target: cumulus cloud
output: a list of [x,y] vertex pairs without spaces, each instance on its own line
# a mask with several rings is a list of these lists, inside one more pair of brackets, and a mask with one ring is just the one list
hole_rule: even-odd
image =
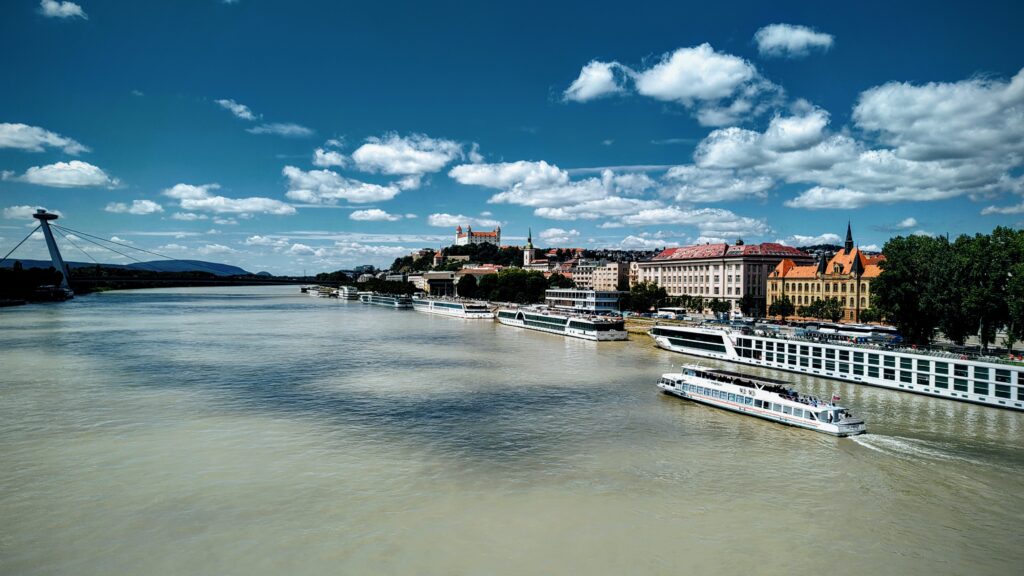
[[500,221],[484,217],[472,217],[459,214],[455,215],[446,213],[434,213],[427,216],[427,224],[436,227],[448,227],[453,228],[459,226],[474,226],[480,228],[493,228],[501,225]]
[[369,139],[352,153],[352,158],[357,168],[363,171],[391,175],[421,175],[439,171],[455,159],[462,157],[462,148],[460,144],[451,140],[431,138],[421,134],[415,134],[405,137],[392,133],[381,138],[373,137]]
[[104,209],[105,211],[115,213],[126,213],[136,215],[145,215],[163,212],[164,208],[159,204],[150,200],[143,199],[141,200],[133,200],[131,205],[120,202],[116,202],[108,203]]
[[44,186],[60,188],[89,187],[103,187],[112,188],[120,185],[119,179],[109,177],[101,168],[88,163],[76,160],[68,162],[58,162],[49,165],[29,168],[22,176],[15,176],[7,171],[3,175],[3,179],[19,181]]
[[834,245],[843,243],[839,235],[832,233],[824,233],[816,236],[804,235],[795,234],[784,238],[775,239],[777,243],[785,245],[798,247],[828,244]]
[[827,51],[832,47],[834,40],[832,35],[816,31],[806,26],[787,24],[771,24],[760,29],[753,35],[759,52],[763,56],[774,57],[797,58],[804,57],[814,50]]
[[179,201],[179,206],[184,210],[222,214],[228,213],[239,214],[254,214],[292,215],[297,212],[294,207],[278,200],[264,197],[232,198],[213,194],[210,190],[216,190],[221,187],[217,184],[193,185],[180,183],[162,192],[163,194]]
[[1024,214],[1024,203],[1019,203],[1021,204],[1000,207],[998,206],[988,206],[981,211],[981,215],[989,215],[996,214],[1009,215]]
[[42,128],[19,123],[0,123],[0,148],[12,148],[35,152],[41,152],[48,148],[54,148],[59,149],[68,154],[75,155],[85,152],[89,152],[88,148],[72,139]]
[[70,1],[40,0],[40,13],[47,17],[64,19],[71,18],[76,18],[88,19],[88,17],[81,7],[82,6]]
[[197,254],[208,256],[213,255],[235,254],[239,252],[238,250],[221,244],[207,244],[196,249]]
[[640,211],[652,209],[661,206],[657,201],[611,196],[590,200],[564,206],[552,207],[545,206],[535,209],[534,214],[541,217],[557,220],[575,220],[582,219],[586,220],[627,215]]
[[631,70],[616,62],[602,62],[594,60],[584,66],[576,80],[564,91],[563,96],[567,101],[584,102],[611,95],[624,93],[626,89],[623,76],[631,74]]
[[289,138],[303,138],[312,136],[314,133],[313,129],[294,123],[266,123],[248,129],[245,131],[255,134],[268,134],[281,136]]
[[317,148],[314,152],[312,163],[316,166],[321,167],[343,167],[348,164],[348,160],[346,156],[334,150],[326,150],[323,148]]
[[569,176],[565,171],[544,161],[515,161],[517,162],[486,164],[472,164],[456,166],[449,171],[449,176],[460,183],[468,185],[475,185],[497,189],[510,188],[514,186],[522,186],[532,188],[563,185],[568,182]]
[[712,169],[689,165],[670,168],[663,177],[662,194],[678,202],[695,203],[734,201],[752,198],[764,199],[776,183],[769,176],[742,173],[731,169]]
[[403,215],[392,214],[380,209],[355,210],[349,215],[350,219],[360,221],[397,221],[402,219]]
[[266,246],[279,248],[287,246],[290,240],[286,237],[276,237],[255,235],[247,238],[244,242],[245,245],[252,246]]
[[293,166],[287,166],[281,171],[288,181],[287,197],[295,201],[313,204],[335,204],[339,199],[352,203],[365,203],[389,200],[400,194],[400,189],[393,185],[384,186],[347,178],[329,170],[315,170],[305,171]]
[[632,250],[648,250],[661,248],[678,246],[678,242],[671,242],[661,239],[649,237],[642,235],[628,235],[619,242],[618,246],[623,249]]
[[219,99],[214,101],[223,108],[228,110],[235,116],[241,119],[252,121],[256,119],[256,115],[246,106],[231,99]]
[[18,205],[20,206],[12,206],[4,208],[2,212],[3,218],[8,219],[31,219],[38,209],[42,209],[60,216],[64,216],[60,211],[50,210],[42,206]]
[[684,208],[672,206],[668,207],[646,209],[619,219],[622,224],[634,226],[659,225],[666,224],[696,226],[702,236],[728,237],[747,236],[761,236],[772,232],[766,220],[740,216],[728,210],[715,208]]
[[552,245],[567,244],[575,241],[581,235],[576,229],[568,230],[557,228],[549,228],[539,232],[539,238],[548,245]]
[[204,220],[208,219],[208,215],[188,212],[175,212],[171,217],[172,219],[182,221],[191,221]]

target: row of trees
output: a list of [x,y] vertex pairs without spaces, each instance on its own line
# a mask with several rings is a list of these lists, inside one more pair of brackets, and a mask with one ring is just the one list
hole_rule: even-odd
[[1024,338],[1024,231],[998,226],[991,234],[962,235],[952,242],[943,237],[910,236],[891,238],[883,248],[886,258],[881,265],[884,271],[872,285],[872,305],[883,319],[896,326],[905,339],[918,344],[926,344],[939,332],[960,345],[970,336],[978,335],[983,348],[994,342],[997,330],[1005,327],[1009,346]]
[[[679,296],[669,296],[664,288],[651,281],[647,281],[632,286],[628,294],[624,296],[621,302],[621,309],[643,313],[666,307],[674,307],[683,308],[699,313],[708,310],[718,315],[729,313],[731,306],[729,301],[716,298],[706,299],[700,296],[683,295]],[[745,297],[740,302],[741,310],[745,306],[752,311],[755,307],[755,300],[751,297]],[[747,313],[745,308],[743,313]]]
[[[779,316],[784,319],[795,314],[807,318],[814,318],[836,322],[842,318],[844,313],[844,305],[840,299],[833,297],[818,299],[807,305],[795,306],[788,296],[784,296],[769,306],[768,314],[772,316]],[[876,316],[871,309],[861,311],[861,321],[875,321]]]
[[545,292],[548,288],[575,286],[572,281],[559,274],[554,274],[548,279],[541,272],[514,268],[506,268],[497,273],[483,276],[478,280],[473,275],[467,275],[460,279],[457,288],[459,296],[466,298],[476,298],[494,301],[511,302],[523,304],[544,302]]

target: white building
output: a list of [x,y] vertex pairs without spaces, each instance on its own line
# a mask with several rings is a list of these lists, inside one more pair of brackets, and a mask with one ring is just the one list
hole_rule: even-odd
[[547,306],[554,309],[594,314],[598,313],[615,312],[619,311],[619,300],[623,292],[615,291],[605,291],[583,290],[576,288],[558,288],[545,290],[545,302]]
[[[629,267],[629,263],[623,262],[611,262],[595,268],[592,273],[592,289],[600,291],[613,291],[618,290],[620,286],[627,284]],[[581,286],[578,282],[576,286]]]
[[463,245],[488,243],[500,245],[501,230],[499,226],[490,232],[474,232],[470,226],[467,226],[465,233],[460,225],[456,228],[455,245]]

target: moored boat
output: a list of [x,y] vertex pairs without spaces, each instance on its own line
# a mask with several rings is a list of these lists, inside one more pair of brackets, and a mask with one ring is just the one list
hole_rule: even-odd
[[412,299],[412,308],[417,311],[469,319],[493,319],[495,314],[485,302],[479,302],[439,298],[424,297]]
[[410,295],[404,295],[382,294],[374,292],[360,292],[359,297],[360,301],[366,304],[374,305],[398,309],[408,309],[412,307]]
[[703,368],[696,365],[685,365],[679,373],[662,374],[657,387],[669,394],[719,408],[780,423],[842,437],[866,433],[866,426],[863,420],[853,416],[848,409],[836,404],[837,396],[826,402],[814,397],[800,394],[783,381],[746,375],[728,371]]
[[596,316],[570,315],[550,310],[544,307],[522,308],[499,308],[496,314],[497,322],[506,325],[536,330],[578,338],[597,341],[626,340],[628,336],[622,319]]

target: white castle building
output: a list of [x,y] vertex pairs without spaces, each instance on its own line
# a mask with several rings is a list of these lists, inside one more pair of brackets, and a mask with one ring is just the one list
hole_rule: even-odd
[[496,227],[492,232],[474,232],[469,225],[464,232],[461,225],[456,228],[455,245],[463,245],[474,244],[491,243],[496,245],[500,245],[500,239],[501,233],[500,226]]

